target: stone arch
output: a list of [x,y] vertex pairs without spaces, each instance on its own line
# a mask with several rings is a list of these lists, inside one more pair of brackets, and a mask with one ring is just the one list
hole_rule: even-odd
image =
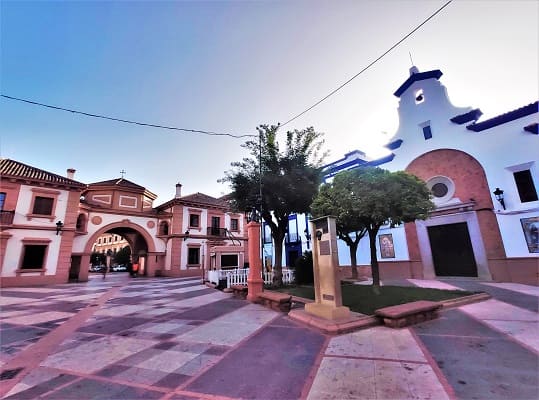
[[137,224],[133,223],[128,220],[122,220],[122,221],[111,223],[100,228],[92,235],[88,239],[85,245],[84,252],[89,254],[92,250],[92,246],[99,236],[107,232],[116,228],[127,228],[131,229],[135,231],[142,236],[145,241],[148,248],[148,252],[155,252],[156,250],[155,244],[151,235],[141,226]]
[[411,260],[422,260],[423,268],[423,277],[429,279],[434,277],[432,267],[432,256],[426,232],[427,226],[466,222],[472,238],[474,253],[478,267],[479,278],[491,279],[500,273],[496,271],[495,261],[506,257],[496,217],[493,211],[494,207],[490,190],[484,169],[480,162],[468,153],[458,150],[446,148],[433,150],[419,156],[409,163],[405,171],[414,175],[426,182],[433,177],[448,177],[454,184],[453,200],[447,211],[440,209],[436,211],[436,217],[423,221],[407,224],[405,227],[410,256]]
[[493,208],[492,198],[490,192],[485,172],[481,164],[473,157],[467,153],[459,150],[449,149],[438,149],[423,154],[416,158],[406,167],[405,171],[413,174],[425,181],[435,176],[444,176],[453,180],[455,184],[455,190],[454,197],[458,198],[463,202],[474,201],[477,208]]

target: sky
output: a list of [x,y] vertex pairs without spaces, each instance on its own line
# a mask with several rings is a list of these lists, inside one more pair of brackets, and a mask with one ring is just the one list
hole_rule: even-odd
[[[2,94],[80,111],[148,123],[240,135],[255,134],[257,125],[282,123],[297,115],[359,72],[438,9],[447,0],[265,1],[0,1],[0,88]],[[441,81],[454,105],[476,107],[483,111],[482,121],[538,100],[539,1],[456,0],[391,52],[319,106],[284,127],[283,131],[310,127],[324,134],[328,164],[359,148],[373,157],[380,155],[380,146],[390,140],[398,126],[396,89],[407,79],[412,62],[422,71],[441,69]],[[182,183],[182,195],[199,192],[218,197],[230,191],[226,184],[218,182],[231,165],[246,155],[241,139],[168,131],[87,117],[0,98],[0,155],[64,176],[67,168],[76,168],[75,179],[87,184],[120,177],[123,169],[126,178],[159,195],[154,206],[174,198],[176,182]]]

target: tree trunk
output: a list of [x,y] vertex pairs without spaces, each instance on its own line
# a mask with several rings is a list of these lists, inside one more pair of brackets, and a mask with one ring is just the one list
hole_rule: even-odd
[[351,261],[351,265],[352,279],[356,280],[358,279],[357,262],[357,253],[358,243],[354,242],[353,242],[349,244],[349,249]]
[[371,270],[373,282],[374,287],[380,287],[380,280],[379,267],[377,259],[376,246],[376,237],[378,230],[377,228],[376,230],[368,231],[369,236],[370,248],[371,266]]

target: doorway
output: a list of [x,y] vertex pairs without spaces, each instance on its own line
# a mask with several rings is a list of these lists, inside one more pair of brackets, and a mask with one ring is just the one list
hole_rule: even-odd
[[435,272],[437,276],[451,276],[474,277],[478,276],[476,262],[468,229],[467,222],[433,226],[426,227],[431,247],[432,256]]
[[69,281],[78,281],[80,271],[81,261],[81,256],[72,256],[71,259],[71,263],[69,271]]

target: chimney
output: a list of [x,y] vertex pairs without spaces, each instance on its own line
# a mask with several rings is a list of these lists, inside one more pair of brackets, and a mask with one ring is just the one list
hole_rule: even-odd
[[178,183],[176,185],[176,193],[175,198],[180,198],[181,196],[181,192],[182,184]]
[[76,170],[72,168],[68,168],[70,169],[67,169],[67,173],[66,177],[69,179],[74,179],[74,175],[76,171]]

